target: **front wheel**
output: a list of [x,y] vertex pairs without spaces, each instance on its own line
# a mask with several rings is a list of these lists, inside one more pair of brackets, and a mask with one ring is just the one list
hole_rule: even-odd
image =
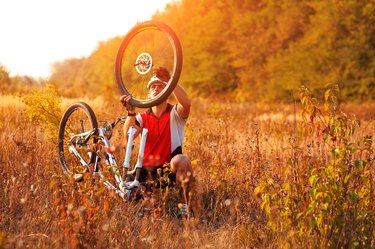
[[[75,102],[67,108],[60,122],[58,135],[58,139],[59,161],[64,172],[70,175],[76,172],[80,173],[87,166],[95,161],[96,155],[93,151],[93,148],[96,141],[92,138],[85,142],[85,138],[91,131],[95,131],[98,127],[97,120],[93,111],[89,105],[83,102]],[[74,150],[82,157],[80,158],[73,152]]]
[[[180,42],[174,31],[164,23],[155,21],[146,21],[135,26],[126,34],[118,50],[115,62],[115,79],[121,94],[132,95],[132,99],[131,104],[136,107],[145,108],[157,105],[166,100],[173,91],[180,77],[182,66],[182,50]],[[147,85],[153,75],[153,69],[157,67],[165,67],[169,72],[171,77],[165,88],[157,96],[153,97],[148,96]]]

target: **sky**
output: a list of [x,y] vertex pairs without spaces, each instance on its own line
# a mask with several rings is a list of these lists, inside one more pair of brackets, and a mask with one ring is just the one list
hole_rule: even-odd
[[153,14],[158,10],[163,11],[167,3],[174,0],[0,0],[0,64],[5,67],[12,77],[16,75],[22,76],[26,75],[38,78],[47,78],[51,72],[51,64],[69,58],[79,58],[90,55],[95,49],[100,41],[104,41],[117,36],[123,35],[139,21],[150,20]]

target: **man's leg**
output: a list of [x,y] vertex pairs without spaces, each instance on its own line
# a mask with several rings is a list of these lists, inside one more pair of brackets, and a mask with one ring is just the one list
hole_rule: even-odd
[[175,156],[174,156],[171,161],[170,163],[172,172],[175,174],[176,178],[176,183],[178,184],[182,182],[183,180],[187,180],[187,181],[192,177],[193,173],[190,160],[186,155],[179,154]]
[[180,215],[182,216],[191,217],[191,207],[188,207],[188,203],[190,206],[189,194],[191,181],[193,176],[193,171],[191,165],[190,159],[185,155],[180,154],[173,157],[170,164],[172,172],[174,173],[176,178],[175,180],[178,185],[181,183],[181,199],[179,202],[178,206],[180,210]]

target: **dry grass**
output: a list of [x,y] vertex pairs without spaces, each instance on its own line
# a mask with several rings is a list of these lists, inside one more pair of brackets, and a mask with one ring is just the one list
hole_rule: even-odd
[[[287,160],[292,157],[292,150],[286,149],[296,140],[302,149],[297,156],[303,161],[307,153],[315,153],[308,149],[308,141],[297,132],[298,112],[293,106],[258,106],[250,104],[221,104],[202,101],[194,102],[193,110],[186,129],[185,152],[193,160],[196,182],[192,197],[196,218],[188,220],[180,220],[170,216],[168,212],[161,213],[161,219],[157,219],[154,214],[141,218],[137,217],[138,204],[124,202],[110,191],[105,191],[90,177],[83,183],[74,183],[62,173],[58,161],[56,144],[46,141],[40,128],[29,122],[23,110],[23,105],[18,97],[1,96],[0,107],[0,141],[2,145],[0,156],[0,248],[66,248],[71,247],[88,248],[278,248],[278,238],[274,237],[266,225],[267,221],[260,207],[261,200],[254,195],[254,189],[262,176],[284,177],[284,172],[287,167]],[[362,127],[356,136],[361,137],[365,134],[374,135],[375,127],[373,112],[374,104],[361,106],[345,106],[346,112],[357,114],[361,119]],[[113,119],[123,111],[116,99],[112,105],[106,105],[100,100],[93,101],[87,100],[96,113],[98,120]],[[118,164],[122,161],[123,150],[122,129],[118,126],[111,142],[115,145]],[[62,105],[66,106],[71,100],[64,100]]]

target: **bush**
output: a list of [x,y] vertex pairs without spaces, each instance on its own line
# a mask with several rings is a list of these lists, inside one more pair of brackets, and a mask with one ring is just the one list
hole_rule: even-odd
[[41,127],[49,140],[57,141],[57,133],[61,116],[62,114],[60,106],[61,102],[61,97],[57,95],[57,90],[53,85],[48,84],[43,88],[37,89],[28,94],[23,97],[23,101],[25,105],[25,110],[31,122],[35,123]]
[[[370,248],[374,234],[374,211],[371,169],[373,155],[372,146],[372,136],[365,136],[355,141],[353,136],[360,123],[356,118],[339,111],[337,97],[339,90],[336,85],[330,85],[324,95],[324,105],[321,106],[316,98],[312,97],[308,89],[303,86],[300,90],[300,99],[303,107],[300,133],[308,144],[309,151],[305,151],[303,157],[296,157],[289,158],[284,181],[270,176],[264,176],[255,190],[255,194],[262,197],[261,209],[266,213],[269,225],[277,239],[288,238],[278,242],[286,246],[326,248]],[[291,148],[296,151],[300,148],[297,143]]]

